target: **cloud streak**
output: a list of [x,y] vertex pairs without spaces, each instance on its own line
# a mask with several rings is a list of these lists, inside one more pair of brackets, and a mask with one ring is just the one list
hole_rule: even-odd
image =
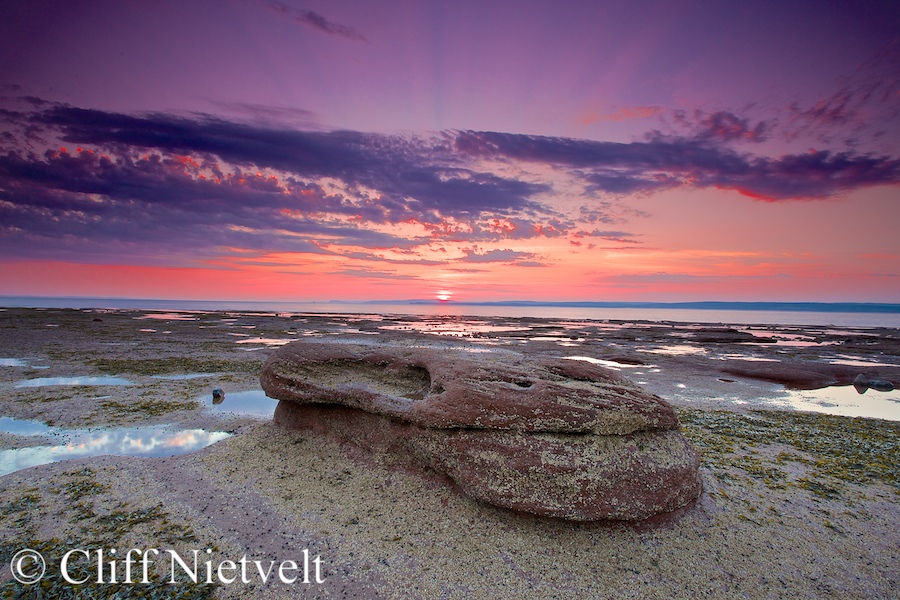
[[729,140],[730,135],[708,134],[705,139],[655,136],[643,142],[622,143],[487,132],[466,131],[459,134],[455,141],[456,149],[462,154],[473,158],[510,159],[569,169],[589,184],[589,189],[617,194],[658,191],[675,187],[716,188],[736,191],[751,197],[773,201],[796,199],[822,199],[853,190],[879,185],[897,185],[900,181],[900,161],[886,156],[861,155],[850,152],[835,153],[827,151],[785,155],[775,158],[737,152],[718,142]]
[[690,138],[697,142],[727,143],[732,142],[750,142],[759,143],[767,140],[773,127],[772,123],[760,120],[754,125],[747,119],[727,111],[719,111],[709,114],[697,109],[690,118],[686,111],[672,111],[675,122],[691,130]]
[[808,105],[793,101],[788,107],[784,133],[786,139],[811,138],[819,143],[832,144],[839,141],[849,147],[856,147],[864,141],[871,146],[886,141],[892,149],[896,149],[896,136],[889,141],[884,139],[890,130],[889,126],[900,117],[900,44],[900,38],[896,38],[881,49],[873,58],[859,66],[855,72],[838,80],[838,88],[833,92],[816,100]]
[[329,21],[321,15],[311,10],[294,8],[276,0],[269,0],[268,8],[283,17],[288,18],[305,26],[329,35],[341,37],[357,42],[369,43],[366,37],[360,32],[354,28]]

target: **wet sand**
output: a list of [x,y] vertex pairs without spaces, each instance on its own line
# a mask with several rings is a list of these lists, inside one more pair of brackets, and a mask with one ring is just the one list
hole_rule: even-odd
[[[849,408],[812,392],[787,392],[782,383],[808,388],[828,383],[849,384],[857,373],[900,383],[900,331],[893,329],[749,326],[634,322],[561,321],[542,319],[393,317],[370,315],[280,315],[256,313],[45,310],[11,308],[0,313],[0,374],[0,415],[51,424],[55,433],[44,435],[0,434],[0,451],[59,444],[59,432],[71,429],[107,431],[165,425],[171,431],[227,432],[230,437],[202,449],[167,457],[111,456],[87,457],[28,468],[0,477],[0,528],[3,592],[24,588],[10,580],[9,560],[21,547],[41,550],[50,566],[44,584],[70,588],[53,571],[63,553],[74,548],[171,549],[188,558],[194,549],[217,565],[224,560],[297,561],[301,580],[288,585],[259,582],[208,585],[166,584],[168,562],[146,585],[90,584],[92,596],[138,590],[161,596],[240,598],[254,597],[649,598],[733,597],[740,598],[886,598],[900,595],[896,566],[900,553],[900,462],[897,450],[900,422],[788,411],[802,393],[817,411],[863,411],[891,416],[900,412],[896,393],[869,392],[859,397],[869,404]],[[357,341],[468,348],[472,352],[517,352],[600,361],[677,406],[685,434],[703,453],[704,494],[694,506],[652,527],[615,524],[577,524],[527,516],[480,504],[457,493],[448,483],[389,469],[345,442],[278,428],[263,416],[224,413],[231,393],[258,389],[259,366],[277,344],[309,336]],[[94,378],[89,385],[24,386],[22,381],[65,377],[117,377],[134,385],[108,385]],[[304,551],[321,558],[322,583],[302,583]],[[225,403],[211,410],[212,389],[225,389]]]

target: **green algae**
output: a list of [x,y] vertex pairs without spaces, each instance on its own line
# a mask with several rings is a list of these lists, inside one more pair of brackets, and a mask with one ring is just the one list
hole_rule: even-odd
[[147,376],[198,372],[207,373],[247,373],[254,374],[258,373],[262,363],[258,360],[203,359],[178,356],[177,357],[137,359],[105,358],[92,359],[89,363],[102,372],[112,374],[132,373]]
[[[55,389],[50,392],[38,390],[33,392],[29,391],[17,391],[16,396],[11,399],[15,402],[25,404],[39,404],[53,402],[70,400],[76,397],[78,392],[70,390],[63,390]],[[83,394],[87,391],[89,392],[94,390],[93,386],[81,386],[79,391]]]
[[66,496],[73,501],[78,501],[88,496],[101,494],[109,490],[109,486],[100,483],[89,477],[95,473],[90,469],[86,468],[77,474],[82,475],[82,479],[71,481],[65,484],[64,489]]
[[[774,488],[792,485],[805,489],[820,497],[833,498],[841,494],[842,483],[867,484],[878,482],[891,486],[900,494],[900,423],[886,420],[771,410],[753,410],[746,414],[722,410],[707,410],[679,407],[678,412],[684,434],[701,451],[703,463],[728,477],[728,472],[736,468]],[[783,467],[793,462],[805,466],[807,474],[792,481]],[[769,460],[760,450],[764,447],[786,447]]]
[[99,402],[100,410],[93,415],[98,418],[107,418],[112,420],[129,419],[136,417],[152,418],[179,411],[197,409],[200,405],[196,402],[179,402],[146,398],[131,402],[121,402],[113,400],[103,400]]
[[30,488],[0,507],[0,523],[18,528],[18,536],[0,543],[0,562],[7,563],[17,551],[27,548],[40,552],[47,565],[46,573],[37,584],[25,585],[13,580],[0,584],[0,598],[21,600],[42,599],[122,599],[126,598],[202,600],[213,597],[217,585],[189,581],[183,573],[172,584],[164,577],[151,577],[147,583],[132,584],[116,583],[97,583],[94,564],[70,563],[68,573],[71,579],[86,582],[74,585],[64,579],[59,567],[63,555],[73,549],[121,548],[122,540],[138,531],[154,542],[148,546],[169,547],[186,543],[195,544],[199,542],[191,527],[174,522],[161,504],[138,509],[123,502],[112,511],[96,510],[95,501],[110,488],[95,480],[96,473],[91,467],[62,474],[70,480],[58,488],[50,488],[49,493],[60,497],[75,511],[78,530],[64,539],[56,538],[45,539],[38,536],[42,498],[37,488]]

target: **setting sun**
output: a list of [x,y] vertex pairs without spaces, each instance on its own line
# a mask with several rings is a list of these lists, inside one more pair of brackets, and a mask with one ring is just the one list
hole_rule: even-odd
[[452,296],[452,292],[445,290],[439,290],[436,295],[437,299],[442,302],[449,301]]

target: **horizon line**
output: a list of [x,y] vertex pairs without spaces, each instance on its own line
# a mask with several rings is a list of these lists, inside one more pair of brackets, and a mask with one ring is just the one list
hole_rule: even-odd
[[[388,305],[392,304],[409,305],[427,305],[527,307],[592,308],[654,308],[716,310],[747,310],[770,311],[823,312],[900,313],[900,303],[870,302],[851,301],[845,302],[796,301],[719,301],[715,300],[666,302],[658,301],[572,301],[526,300],[469,301],[426,299],[371,300],[234,300],[108,297],[92,296],[66,296],[0,295],[0,306],[6,306],[3,302],[7,300],[56,300],[120,302],[135,303],[139,302],[197,304],[258,304],[262,305],[283,304],[321,304]],[[102,308],[85,306],[80,308]]]

